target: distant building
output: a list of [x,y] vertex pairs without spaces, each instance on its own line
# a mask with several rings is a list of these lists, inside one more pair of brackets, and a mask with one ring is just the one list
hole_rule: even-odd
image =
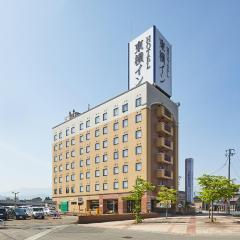
[[186,202],[191,203],[193,202],[193,158],[189,158],[185,159],[185,186],[186,198]]

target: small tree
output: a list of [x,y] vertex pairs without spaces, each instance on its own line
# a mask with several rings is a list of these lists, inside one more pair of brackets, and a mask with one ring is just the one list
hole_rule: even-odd
[[158,202],[159,201],[162,205],[163,204],[164,207],[166,207],[166,219],[168,216],[168,209],[171,205],[172,204],[176,202],[177,196],[176,198],[176,193],[177,193],[175,189],[171,189],[164,186],[161,186],[156,198]]
[[211,222],[213,222],[213,205],[214,201],[217,201],[223,199],[230,199],[239,189],[239,185],[232,183],[232,181],[223,176],[203,175],[204,176],[198,178],[199,185],[201,186],[200,197],[203,201],[210,204],[211,206]]
[[141,200],[144,194],[147,192],[153,191],[155,187],[149,182],[138,177],[136,180],[136,182],[135,186],[132,187],[135,188],[131,191],[131,195],[123,199],[135,201],[134,202],[134,207],[133,211],[135,215],[135,221],[137,224],[142,222],[143,220],[143,218],[140,213],[141,213]]

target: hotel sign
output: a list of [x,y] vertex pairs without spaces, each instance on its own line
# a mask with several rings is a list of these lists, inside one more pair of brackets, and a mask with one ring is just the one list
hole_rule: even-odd
[[144,82],[148,81],[150,83],[155,85],[163,91],[167,95],[171,98],[172,92],[172,64],[171,66],[172,58],[171,53],[172,49],[170,44],[158,30],[155,26],[154,26],[133,40],[129,44],[129,89],[137,86]]

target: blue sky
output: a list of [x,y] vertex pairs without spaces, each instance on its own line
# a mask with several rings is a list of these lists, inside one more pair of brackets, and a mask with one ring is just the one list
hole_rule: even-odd
[[[154,24],[173,46],[173,100],[181,103],[180,112],[180,143],[179,147],[180,175],[184,177],[184,158],[193,157],[195,166],[194,173],[196,177],[204,173],[211,173],[220,168],[225,162],[225,150],[230,147],[235,148],[237,153],[233,158],[232,176],[240,181],[240,144],[239,140],[240,126],[240,113],[239,109],[240,99],[240,67],[239,63],[240,49],[240,2],[232,0],[173,1],[149,0],[116,1],[104,0],[98,1],[64,0],[14,1],[0,0],[0,28],[1,32],[0,45],[0,166],[0,192],[29,187],[51,187],[51,128],[63,120],[69,110],[74,109],[80,112],[86,110],[88,104],[95,105],[122,92],[127,89],[127,43]],[[215,174],[227,174],[227,166]]]

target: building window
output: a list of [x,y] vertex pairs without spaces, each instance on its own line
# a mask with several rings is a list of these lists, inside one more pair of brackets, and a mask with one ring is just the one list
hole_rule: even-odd
[[71,181],[75,181],[75,174],[72,174],[71,177]]
[[69,175],[66,175],[66,182],[69,182]]
[[62,139],[62,132],[60,132],[59,135],[59,139]]
[[66,170],[69,170],[70,168],[70,164],[67,163],[66,166]]
[[119,168],[118,167],[114,167],[113,170],[113,174],[118,174],[119,172]]
[[114,108],[113,111],[113,116],[117,116],[119,113],[119,109],[118,108]]
[[79,191],[82,192],[84,191],[83,188],[84,190],[83,186],[80,186]]
[[71,151],[71,157],[75,157],[75,151],[73,151],[75,150]]
[[90,172],[88,172],[90,171],[86,172],[86,179],[89,179],[90,177]]
[[79,177],[81,181],[84,177],[84,174],[82,173],[80,173]]
[[108,156],[109,155],[105,154],[103,156],[103,162],[106,162],[108,160]]
[[57,134],[55,134],[54,137],[54,141],[58,140],[57,139]]
[[103,183],[103,190],[108,190],[108,184],[107,183]]
[[54,162],[56,162],[58,158],[58,156],[54,156]]
[[90,185],[86,185],[86,192],[90,192]]
[[57,172],[57,167],[54,167],[54,172]]
[[137,123],[142,121],[142,114],[137,114],[135,117],[135,122]]
[[95,184],[95,191],[99,191],[100,189],[100,185],[99,184]]
[[115,122],[113,125],[113,130],[115,131],[119,129],[118,122]]
[[141,106],[142,102],[141,104],[142,100],[142,98],[140,97],[136,99],[135,104],[136,107]]
[[100,145],[101,144],[97,143],[95,145],[95,150],[99,150],[100,149]]
[[128,111],[128,103],[127,103],[123,105],[122,106],[122,111],[123,113]]
[[82,148],[80,148],[80,155],[83,155],[84,153],[84,149]]
[[59,194],[62,194],[62,188],[59,188]]
[[124,128],[128,126],[128,119],[124,119],[122,122],[122,127]]
[[135,138],[138,139],[142,137],[142,131],[141,130],[137,130],[135,133]]
[[108,169],[106,168],[104,169],[103,170],[103,176],[108,176]]
[[126,180],[122,182],[122,185],[123,189],[127,189],[128,187],[128,180],[127,182]]
[[80,130],[83,130],[84,126],[84,124],[82,122],[80,125]]
[[71,134],[74,134],[75,132],[75,127],[72,127],[71,130]]
[[71,141],[71,145],[75,145],[75,139],[72,139]]
[[124,157],[128,157],[128,149],[124,149],[122,152],[122,156]]
[[106,125],[104,128],[103,126],[103,134],[107,134],[108,133],[108,129]]
[[59,160],[60,162],[63,158],[61,153],[59,156]]
[[75,193],[75,187],[71,187],[71,193]]
[[122,142],[128,142],[128,134],[124,134],[122,137]]
[[100,175],[100,170],[95,170],[95,177],[99,177]]
[[86,140],[90,140],[90,134],[89,131],[86,135]]
[[57,194],[57,189],[54,189],[54,194]]
[[86,123],[86,128],[89,128],[90,126],[90,120],[87,120]]
[[103,142],[103,148],[107,148],[108,146],[108,142],[109,141],[105,140]]
[[138,155],[142,153],[142,146],[138,146],[135,148],[135,152],[137,156]]
[[95,118],[95,124],[99,123],[100,122],[100,118],[101,117],[97,116]]
[[142,163],[136,163],[135,169],[137,170],[135,171],[141,171],[142,167]]
[[72,162],[71,165],[71,169],[75,169],[75,162]]
[[60,151],[63,147],[63,144],[61,142],[59,145],[59,149]]
[[107,112],[106,112],[104,113],[103,114],[103,121],[107,120]]
[[90,146],[86,146],[86,153],[89,153],[90,151]]
[[66,194],[70,193],[69,192],[69,187],[66,187]]
[[119,159],[119,155],[118,151],[115,151],[114,154],[114,160]]
[[69,147],[70,145],[70,141],[68,141],[70,140],[66,141],[66,147]]
[[97,156],[95,158],[95,163],[100,163],[100,158],[101,157]]
[[122,169],[123,173],[128,173],[128,165],[123,165]]
[[95,137],[98,137],[100,135],[100,131],[101,130],[97,129],[95,131]]
[[70,156],[70,153],[68,152],[66,152],[66,158],[67,160]]
[[80,160],[79,162],[79,166],[82,167],[83,167],[83,160]]
[[59,177],[59,183],[62,183],[62,177]]
[[119,187],[119,186],[118,182],[114,182],[113,187],[114,189],[118,189]]
[[81,134],[79,139],[81,143],[82,142],[84,141],[84,136],[82,135]]
[[59,167],[59,171],[60,173],[63,169],[61,164]]
[[57,145],[54,146],[54,151],[58,150],[57,149]]
[[90,158],[86,159],[86,165],[89,166],[90,164]]
[[113,144],[116,145],[119,143],[119,138],[117,137],[116,136],[113,140]]
[[56,185],[57,181],[57,178],[54,178],[54,182]]

